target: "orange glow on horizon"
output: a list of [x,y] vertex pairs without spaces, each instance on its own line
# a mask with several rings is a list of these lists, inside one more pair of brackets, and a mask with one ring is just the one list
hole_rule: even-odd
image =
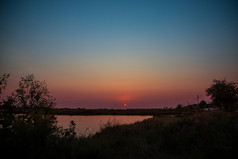
[[124,107],[128,106],[126,105],[128,104],[124,104]]

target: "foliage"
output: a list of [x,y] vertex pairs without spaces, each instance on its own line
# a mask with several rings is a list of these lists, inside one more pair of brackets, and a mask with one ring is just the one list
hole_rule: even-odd
[[[12,94],[12,95],[7,97],[7,100],[3,100],[3,104],[1,106],[1,114],[0,119],[2,128],[0,130],[0,138],[1,142],[4,146],[3,148],[1,144],[1,150],[5,150],[7,153],[11,148],[18,147],[14,150],[22,154],[26,154],[33,153],[34,155],[38,154],[40,150],[44,147],[50,137],[54,135],[57,131],[56,119],[52,112],[53,109],[56,104],[55,99],[51,96],[49,94],[46,83],[35,80],[34,75],[28,75],[20,79],[19,86]],[[4,89],[7,83],[6,77],[10,77],[5,75],[0,79],[3,79]],[[17,114],[15,113],[20,110],[21,114]],[[33,149],[32,153],[30,151]]]
[[[14,119],[13,112],[12,103],[14,102],[11,100],[7,100],[9,101],[0,101],[0,105],[3,110],[6,110],[1,112],[0,113],[0,124],[4,129],[7,128],[12,125],[13,119]],[[5,89],[7,85],[7,78],[9,78],[10,74],[5,74],[7,73],[3,74],[0,78],[0,96],[1,94],[3,89]]]
[[[177,118],[164,118],[156,117],[129,125],[112,125],[110,124],[98,133],[87,138],[79,138],[75,137],[70,132],[74,129],[73,122],[71,122],[72,127],[66,130],[65,136],[61,136],[53,135],[48,138],[43,146],[40,147],[33,144],[34,138],[30,141],[23,139],[27,143],[24,145],[17,144],[16,147],[12,146],[13,147],[12,151],[17,152],[21,155],[25,152],[25,158],[118,158],[136,158],[140,159],[147,158],[185,158],[192,158],[196,159],[203,158],[237,158],[238,138],[238,118],[237,114],[231,114],[219,112],[210,112],[208,113],[200,113],[192,116],[188,116]],[[24,146],[23,148],[19,148],[19,146]]]
[[200,109],[201,108],[205,108],[207,105],[206,101],[202,100],[199,104]]
[[214,105],[215,104],[223,110],[230,110],[234,105],[236,102],[236,97],[238,94],[238,88],[237,83],[233,82],[229,82],[225,80],[213,80],[213,82],[211,86],[207,89],[206,88],[206,92],[207,96],[210,96],[213,101]]
[[3,74],[0,78],[0,96],[1,94],[3,89],[5,89],[7,84],[7,79],[9,78],[10,74],[5,74],[7,73]]
[[20,126],[24,125],[28,127],[39,128],[43,129],[38,131],[46,134],[41,134],[41,136],[46,136],[49,134],[51,134],[56,122],[56,118],[51,114],[52,108],[56,105],[55,100],[52,96],[49,95],[49,91],[48,91],[46,83],[35,80],[34,76],[29,74],[26,76],[21,78],[21,79],[19,83],[19,88],[15,90],[10,98],[14,101],[14,107],[16,107],[24,110],[24,114],[20,114],[16,116],[16,124],[14,125],[16,129]]
[[237,157],[236,149],[238,148],[238,126],[237,128],[238,120],[237,115],[227,114],[218,112],[210,113],[200,113],[193,116],[188,116],[181,118],[160,118],[156,117],[130,125],[116,126],[109,129],[105,129],[91,138],[90,140],[94,143],[94,149],[100,151],[95,154],[100,154],[102,158],[109,158],[113,156],[115,158],[233,158]]
[[111,119],[113,120],[109,120],[105,123],[101,123],[100,126],[100,131],[105,130],[103,129],[108,129],[112,128],[116,126],[119,126],[120,125],[120,121],[119,121],[115,119]]
[[76,125],[74,121],[72,119],[70,122],[69,128],[62,129],[64,128],[62,127],[57,127],[57,130],[56,135],[61,138],[74,139],[77,137],[76,130]]
[[25,108],[23,109],[42,108],[52,108],[56,105],[55,100],[52,96],[49,95],[49,91],[48,91],[46,83],[44,81],[42,82],[35,80],[34,75],[30,74],[26,75],[28,76],[22,77],[19,83],[19,88],[15,90],[15,91],[12,95],[13,99],[14,97],[15,105],[18,107]]

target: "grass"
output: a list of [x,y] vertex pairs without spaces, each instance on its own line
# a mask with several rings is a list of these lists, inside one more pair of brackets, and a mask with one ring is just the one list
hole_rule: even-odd
[[108,123],[100,132],[88,137],[63,137],[53,136],[49,137],[46,143],[41,148],[39,152],[26,147],[24,151],[18,152],[19,154],[26,152],[25,158],[113,158],[117,159],[132,158],[140,159],[147,158],[163,158],[167,159],[188,158],[200,159],[205,158],[237,158],[238,140],[238,118],[237,114],[232,114],[220,112],[209,112],[205,113],[200,113],[189,116],[181,117],[155,117],[129,125],[120,125],[113,123]]
[[73,152],[77,152],[80,157],[88,158],[89,156],[99,158],[136,158],[138,159],[143,158],[232,158],[237,157],[236,151],[238,147],[238,119],[236,115],[231,115],[219,112],[213,113],[203,113],[181,118],[175,117],[156,117],[130,125],[115,125],[111,126],[110,124],[97,134],[88,138],[78,139],[78,141],[72,148]]

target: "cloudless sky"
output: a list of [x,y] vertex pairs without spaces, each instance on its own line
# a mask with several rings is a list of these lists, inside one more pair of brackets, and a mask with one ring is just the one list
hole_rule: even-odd
[[31,73],[39,80],[45,80],[52,95],[57,99],[58,107],[85,108],[122,108],[125,102],[128,108],[151,108],[172,107],[178,104],[191,104],[196,103],[196,96],[199,95],[201,100],[206,99],[204,91],[211,83],[213,79],[224,79],[238,81],[238,1],[226,0],[106,0],[38,0],[1,0],[0,5],[0,74],[7,73],[12,74],[5,94],[14,91],[21,76]]

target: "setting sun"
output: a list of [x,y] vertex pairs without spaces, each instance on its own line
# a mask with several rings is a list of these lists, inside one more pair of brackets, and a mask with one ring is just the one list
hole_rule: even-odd
[[238,145],[238,6],[238,0],[57,0],[0,0],[0,131],[0,156],[7,156],[12,159],[17,153],[18,158],[123,158],[128,157],[132,159],[141,158],[236,158]]

